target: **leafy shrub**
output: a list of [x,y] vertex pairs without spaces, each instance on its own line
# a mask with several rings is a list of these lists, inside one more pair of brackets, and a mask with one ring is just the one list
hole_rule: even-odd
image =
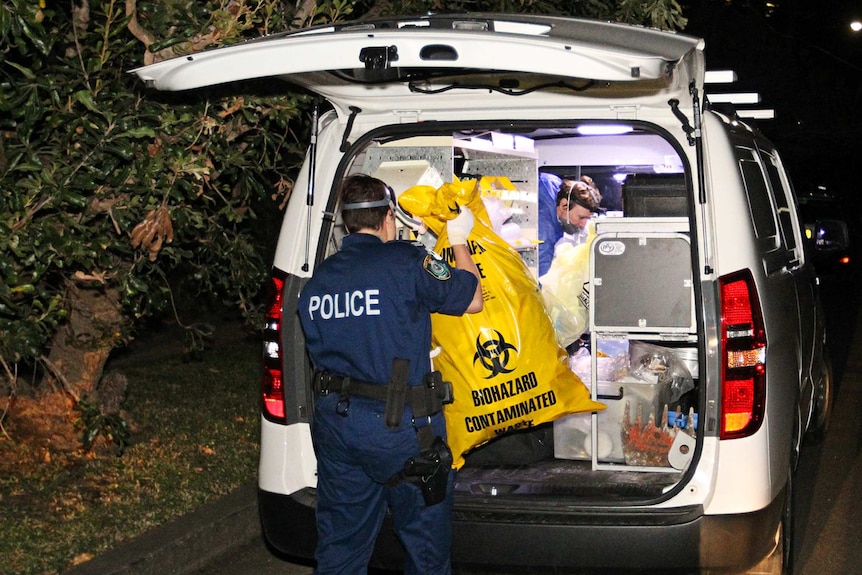
[[303,25],[341,20],[349,16],[460,10],[576,14],[676,28],[685,25],[676,0],[565,1],[561,0],[383,0],[375,2],[328,0],[291,5],[277,0],[209,0],[201,1],[74,0],[57,4],[39,0],[4,0],[0,7],[0,43],[4,62],[0,78],[0,363],[11,380],[19,363],[44,367],[52,382],[78,402],[95,388],[111,349],[126,342],[140,319],[171,306],[176,288],[187,298],[215,297],[254,318],[256,296],[264,281],[270,254],[260,230],[270,228],[292,189],[292,176],[301,160],[308,129],[306,95],[282,88],[274,94],[272,81],[235,90],[212,89],[194,93],[166,94],[148,92],[128,71],[144,64]]
[[[211,294],[251,315],[266,272],[259,229],[272,222],[291,186],[290,176],[301,157],[306,96],[267,94],[263,91],[226,95],[217,91],[179,96],[148,93],[128,71],[155,57],[155,49],[171,54],[230,42],[288,26],[280,3],[274,1],[218,3],[142,2],[128,15],[125,2],[69,3],[70,10],[26,0],[9,0],[0,6],[0,33],[4,62],[0,85],[0,343],[0,355],[7,364],[42,357],[46,350],[68,343],[57,338],[58,330],[76,311],[74,300],[79,291],[115,299],[120,312],[61,335],[87,349],[110,348],[126,340],[137,320],[167,307],[171,301],[170,279],[195,295]],[[149,50],[130,31],[143,34]],[[72,390],[84,394],[92,384]],[[68,379],[74,388],[79,378]]]

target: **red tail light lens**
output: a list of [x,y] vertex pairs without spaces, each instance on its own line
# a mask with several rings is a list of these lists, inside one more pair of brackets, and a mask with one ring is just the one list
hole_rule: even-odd
[[263,338],[262,411],[266,419],[279,423],[286,423],[285,412],[281,333],[284,297],[284,278],[282,273],[274,272],[270,280]]
[[265,416],[269,419],[278,422],[285,423],[285,418],[283,384],[282,375],[280,370],[270,369],[265,369],[263,385],[263,408]]
[[765,377],[766,343],[761,310],[751,272],[745,271],[720,278],[721,300],[721,342],[724,359],[722,370],[722,402],[720,439],[730,439],[744,437],[755,433],[762,423],[765,407]]

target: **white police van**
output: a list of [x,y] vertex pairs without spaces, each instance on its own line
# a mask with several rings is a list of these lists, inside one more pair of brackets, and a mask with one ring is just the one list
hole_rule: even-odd
[[[503,178],[519,191],[504,205],[521,241],[514,242],[529,270],[536,270],[539,190],[544,173],[564,177],[592,176],[609,211],[597,221],[590,254],[589,325],[593,347],[584,380],[608,408],[607,415],[579,416],[489,443],[469,455],[457,478],[454,515],[454,563],[509,568],[677,569],[681,572],[791,573],[793,472],[804,435],[826,431],[832,393],[822,316],[792,188],[774,145],[730,113],[710,105],[704,90],[704,42],[697,38],[634,26],[577,19],[520,15],[464,14],[345,23],[282,34],[148,66],[135,72],[156,90],[183,90],[264,76],[307,88],[325,99],[308,155],[286,210],[273,266],[271,303],[266,328],[259,494],[261,518],[267,541],[289,556],[312,557],[315,543],[315,461],[309,427],[313,404],[312,378],[295,309],[296,296],[319,262],[339,247],[343,232],[337,217],[336,188],[343,176],[358,172],[380,175],[400,193],[415,183],[434,185],[472,176]],[[377,543],[373,567],[399,566],[402,550],[387,525]],[[621,353],[630,375],[639,368],[652,369],[652,379],[618,378],[600,364]],[[685,364],[680,387],[662,387],[663,369]]]

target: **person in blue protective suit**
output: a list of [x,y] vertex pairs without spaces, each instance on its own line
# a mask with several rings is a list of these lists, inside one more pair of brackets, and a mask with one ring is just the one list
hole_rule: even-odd
[[595,214],[603,212],[600,206],[602,197],[590,176],[582,176],[580,181],[564,180],[557,197],[557,214],[563,230],[562,236],[557,240],[554,250],[555,256],[561,245],[569,245],[576,246],[582,244],[587,238],[587,225],[589,221]]
[[539,277],[543,276],[550,268],[553,258],[555,245],[563,234],[563,229],[557,214],[557,195],[562,183],[562,179],[552,173],[539,173],[538,207],[539,211],[538,224],[538,238],[540,242],[538,248],[538,273]]
[[459,315],[481,311],[483,304],[480,274],[466,246],[474,215],[465,207],[446,225],[455,260],[454,268],[417,243],[396,240],[395,204],[391,189],[380,180],[360,173],[344,179],[340,191],[342,220],[348,232],[340,251],[323,261],[300,294],[298,308],[308,353],[315,370],[316,399],[311,433],[317,461],[317,575],[366,573],[377,535],[389,508],[396,533],[406,549],[405,575],[450,573],[452,491],[454,478],[442,411],[447,386],[430,367],[431,312]]
[[586,222],[595,214],[604,211],[600,208],[601,196],[591,177],[583,176],[578,180],[560,179],[557,175],[541,172],[539,182],[539,262],[538,275],[540,279],[549,271],[553,261],[557,245],[561,242],[566,243],[578,243],[584,239]]

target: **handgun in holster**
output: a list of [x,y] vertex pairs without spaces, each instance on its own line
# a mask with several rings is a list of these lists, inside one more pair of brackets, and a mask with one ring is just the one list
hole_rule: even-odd
[[[430,506],[442,502],[446,498],[449,474],[453,460],[451,451],[442,437],[433,435],[431,424],[431,416],[441,411],[443,405],[452,402],[452,388],[450,382],[443,382],[441,372],[433,371],[425,375],[423,387],[410,389],[410,403],[413,414],[413,425],[417,432],[420,450],[419,455],[407,459],[401,472],[395,475],[388,483],[393,484],[403,479],[416,483],[420,488],[426,505]],[[393,363],[387,390],[384,418],[387,427],[395,429],[400,426],[408,396],[409,360],[396,358]]]
[[445,441],[440,436],[436,436],[430,448],[421,452],[419,456],[410,458],[405,462],[404,473],[406,477],[418,481],[426,506],[430,506],[440,503],[446,498],[449,472],[451,469],[453,460],[451,451]]

